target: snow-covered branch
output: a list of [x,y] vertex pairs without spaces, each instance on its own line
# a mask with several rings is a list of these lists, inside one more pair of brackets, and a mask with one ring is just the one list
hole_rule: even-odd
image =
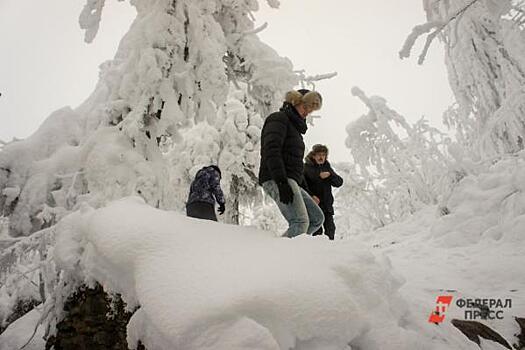
[[336,72],[314,75],[307,76],[305,70],[299,70],[293,72],[298,75],[301,86],[304,87],[307,85],[311,87],[314,91],[315,89],[315,83],[318,81],[329,79],[333,78],[333,77],[337,76],[337,72]]
[[469,8],[480,0],[471,0],[471,1],[445,19],[433,21],[414,27],[411,33],[407,38],[402,48],[398,54],[401,59],[410,57],[410,53],[417,39],[424,34],[429,32],[433,29],[436,29],[427,36],[423,50],[418,59],[418,64],[423,64],[430,46],[432,42],[435,38],[446,26],[459,17]]
[[79,24],[81,29],[85,31],[85,35],[84,39],[86,43],[91,43],[95,37],[98,32],[101,19],[102,11],[105,4],[105,0],[87,0],[87,1],[79,17]]
[[[378,222],[386,223],[397,220],[408,214],[412,213],[423,205],[436,203],[440,192],[439,183],[446,173],[448,168],[448,160],[444,153],[445,136],[436,129],[428,125],[427,121],[422,119],[412,126],[407,122],[404,117],[388,106],[384,98],[377,96],[367,96],[359,87],[353,87],[352,94],[360,99],[368,107],[369,112],[350,123],[346,128],[347,134],[346,144],[350,151],[355,164],[359,169],[363,184],[359,186],[359,195],[369,200],[377,211],[374,215]],[[369,187],[375,190],[369,193],[364,191]]]
[[244,32],[243,34],[246,35],[250,35],[257,34],[261,32],[267,28],[268,27],[268,23],[266,21],[265,23],[258,27],[252,30]]
[[337,72],[333,72],[331,73],[321,74],[312,76],[308,76],[302,79],[306,82],[309,83],[310,83],[318,81],[330,79],[336,76],[337,76],[338,73]]
[[399,57],[402,59],[410,57],[411,51],[415,43],[418,38],[426,33],[430,32],[433,29],[442,26],[443,22],[441,21],[432,21],[427,23],[415,26],[412,31],[407,38],[402,48],[399,53]]

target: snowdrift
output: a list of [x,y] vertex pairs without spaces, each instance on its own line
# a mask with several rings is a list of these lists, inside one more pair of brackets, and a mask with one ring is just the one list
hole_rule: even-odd
[[140,339],[148,349],[348,349],[352,348],[381,349],[387,344],[396,349],[432,348],[432,340],[417,340],[416,331],[408,325],[405,305],[396,292],[402,282],[392,275],[388,261],[375,257],[353,240],[338,245],[321,237],[304,236],[293,240],[277,238],[270,233],[249,228],[187,218],[177,213],[159,210],[151,207],[138,197],[130,197],[115,202],[104,208],[96,210],[86,207],[64,219],[57,229],[55,261],[74,281],[91,284],[96,280],[109,292],[120,293],[130,309],[140,305],[128,325],[128,342],[131,347]]
[[[447,215],[440,214],[444,207],[430,206],[420,211],[403,222],[394,223],[374,232],[363,233],[353,237],[369,247],[374,254],[385,255],[389,258],[394,269],[404,277],[406,282],[399,290],[400,295],[407,301],[413,320],[421,325],[428,325],[428,317],[439,295],[453,296],[453,303],[446,313],[445,322],[433,328],[437,335],[449,338],[458,335],[458,330],[449,322],[454,318],[463,320],[467,317],[465,312],[473,309],[457,307],[458,299],[489,299],[512,300],[512,306],[507,308],[492,308],[492,312],[503,311],[503,319],[476,319],[499,333],[510,343],[517,342],[516,336],[520,331],[514,317],[525,317],[525,283],[523,259],[525,252],[525,151],[485,164],[464,164],[470,174],[457,183],[445,204]],[[453,349],[468,349],[470,345],[478,346],[465,338],[466,343]],[[489,342],[482,345],[482,349],[493,349],[499,345]]]

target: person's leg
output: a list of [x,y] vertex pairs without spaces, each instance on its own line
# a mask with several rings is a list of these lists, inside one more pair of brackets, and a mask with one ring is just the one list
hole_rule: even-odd
[[334,240],[335,236],[335,228],[336,230],[335,224],[333,218],[333,214],[331,214],[325,213],[325,220],[324,225],[325,233],[329,238],[330,240]]
[[321,230],[324,220],[324,215],[320,207],[315,202],[312,198],[310,194],[303,189],[299,188],[307,211],[308,219],[309,224],[307,232],[308,234],[312,234],[316,233],[320,228]]
[[308,213],[301,193],[300,188],[294,180],[288,178],[288,182],[293,192],[293,203],[285,204],[280,201],[278,188],[276,182],[272,180],[267,181],[262,184],[264,190],[276,203],[281,213],[288,223],[289,227],[284,235],[285,236],[291,238],[307,232],[309,224]]
[[216,217],[214,205],[209,203],[201,202],[196,202],[187,204],[186,209],[187,216],[195,218],[203,219],[208,220],[217,221],[217,217]]
[[323,227],[320,227],[317,231],[312,234],[314,236],[322,235],[323,233]]

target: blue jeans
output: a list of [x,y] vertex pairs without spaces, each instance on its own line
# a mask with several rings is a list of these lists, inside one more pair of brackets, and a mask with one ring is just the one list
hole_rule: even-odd
[[293,192],[293,203],[285,204],[280,201],[278,186],[274,180],[265,181],[262,185],[264,191],[276,202],[279,209],[289,225],[289,227],[284,236],[291,238],[304,233],[312,234],[318,230],[322,225],[324,221],[324,215],[322,211],[307,192],[300,187],[295,180],[288,178],[288,182]]

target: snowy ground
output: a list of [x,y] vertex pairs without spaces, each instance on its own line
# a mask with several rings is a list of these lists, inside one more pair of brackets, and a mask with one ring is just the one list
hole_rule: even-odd
[[[452,318],[465,319],[464,308],[460,308],[455,304],[459,298],[480,299],[488,298],[512,300],[512,308],[504,308],[504,320],[478,320],[497,331],[510,342],[516,341],[513,335],[519,331],[513,316],[523,317],[525,313],[525,279],[523,275],[523,244],[517,245],[485,241],[470,246],[447,247],[441,239],[432,236],[431,227],[436,224],[435,214],[438,208],[428,208],[407,222],[390,226],[373,234],[359,235],[360,240],[367,241],[374,254],[384,254],[390,259],[394,269],[403,276],[406,282],[399,291],[404,300],[408,303],[414,322],[436,328],[436,332],[446,335],[459,332],[449,323]],[[439,325],[428,324],[428,318],[435,305],[437,296],[450,295],[454,297],[451,307],[447,310],[445,322]]]
[[396,348],[413,348],[422,345],[416,334],[421,331],[416,325],[409,324],[405,306],[396,291],[400,283],[391,273],[389,264],[380,257],[376,258],[357,242],[352,240],[335,245],[326,239],[306,236],[291,240],[277,238],[272,234],[254,229],[187,218],[177,213],[158,210],[146,205],[141,199],[134,197],[121,200],[99,210],[87,209],[68,218],[57,229],[56,261],[73,276],[85,276],[86,281],[97,280],[108,290],[119,292],[130,306],[142,306],[131,319],[128,329],[128,339],[131,344],[140,338],[149,350],[174,348],[191,349],[345,349],[350,342],[355,348],[380,349],[382,343],[396,344]]
[[[487,170],[463,179],[447,202],[448,215],[438,216],[436,207],[428,207],[404,222],[393,224],[375,232],[361,234],[336,242],[320,237],[277,238],[271,233],[250,228],[192,219],[176,213],[152,208],[136,197],[121,199],[98,211],[87,207],[65,219],[57,229],[56,260],[76,282],[100,281],[107,290],[121,293],[130,307],[141,305],[127,327],[130,345],[140,338],[150,350],[177,348],[186,349],[354,349],[480,349],[449,323],[453,318],[465,319],[464,309],[457,307],[457,299],[512,299],[512,307],[502,309],[503,320],[481,320],[514,344],[518,328],[512,317],[525,317],[525,278],[523,274],[523,256],[525,252],[525,198],[522,180],[525,176],[525,162],[522,156],[501,161]],[[16,349],[32,332],[37,319],[34,312],[10,326],[0,337],[0,349]],[[443,323],[436,325],[427,321],[439,295],[451,295],[453,300]],[[504,348],[492,342],[482,341],[483,350]],[[43,343],[36,340],[31,349],[43,349]]]
[[[395,270],[405,278],[406,282],[400,289],[400,294],[409,305],[412,315],[417,318],[416,323],[426,323],[438,295],[453,295],[453,302],[446,315],[446,322],[434,327],[445,335],[457,332],[450,323],[451,318],[465,319],[465,308],[459,308],[455,302],[459,299],[512,299],[512,308],[494,309],[503,311],[504,320],[479,320],[500,333],[511,344],[516,341],[513,334],[518,333],[518,326],[512,317],[525,317],[525,281],[523,257],[525,253],[525,194],[523,190],[525,174],[525,162],[522,154],[499,162],[480,174],[463,179],[457,187],[448,202],[449,215],[439,217],[437,207],[430,207],[422,210],[405,222],[393,224],[375,232],[360,234],[354,238],[367,245],[376,254],[384,254],[390,259]],[[493,344],[484,346],[489,349]]]

